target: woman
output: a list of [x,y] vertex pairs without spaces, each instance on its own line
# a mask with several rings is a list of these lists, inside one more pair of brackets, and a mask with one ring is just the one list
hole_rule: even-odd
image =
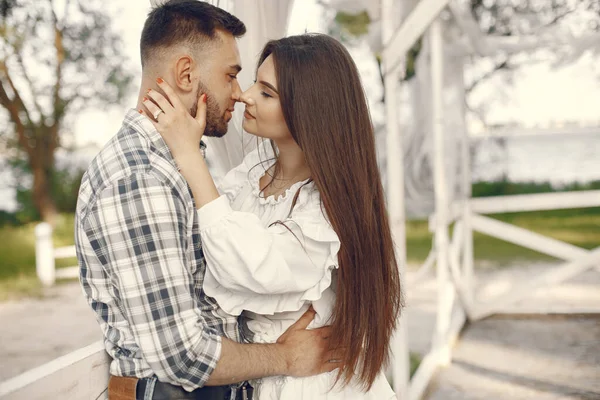
[[[325,35],[301,35],[268,42],[260,56],[256,82],[240,97],[246,106],[243,127],[247,132],[270,141],[271,146],[260,145],[226,176],[217,192],[204,161],[196,149],[204,129],[181,106],[166,83],[160,84],[173,106],[155,91],[145,105],[153,116],[161,107],[164,114],[154,124],[163,137],[191,188],[196,202],[207,267],[204,289],[226,312],[236,315],[243,313],[248,338],[256,342],[273,342],[312,304],[316,312],[312,327],[331,325],[334,345],[345,350],[340,370],[308,378],[275,377],[262,379],[255,392],[258,399],[389,399],[395,397],[382,372],[389,357],[388,347],[402,304],[399,276],[375,151],[374,135],[366,101],[357,70],[349,54],[340,43]],[[205,112],[202,95],[199,110]]]

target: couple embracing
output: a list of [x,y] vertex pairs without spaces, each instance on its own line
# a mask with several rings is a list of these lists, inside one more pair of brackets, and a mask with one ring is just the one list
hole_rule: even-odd
[[[396,398],[383,373],[391,337],[402,306],[400,281],[376,157],[374,134],[366,100],[355,64],[342,45],[326,35],[306,34],[267,42],[259,58],[255,83],[243,92],[236,78],[242,67],[236,40],[247,30],[240,20],[221,9],[197,0],[172,0],[150,12],[141,35],[142,81],[137,108],[128,112],[119,131],[92,162],[82,181],[76,213],[76,243],[83,292],[97,316],[111,361],[108,399],[258,399],[262,400],[387,399]],[[226,134],[236,101],[245,104],[243,129],[263,140],[216,186],[205,162],[203,136],[220,137]]]

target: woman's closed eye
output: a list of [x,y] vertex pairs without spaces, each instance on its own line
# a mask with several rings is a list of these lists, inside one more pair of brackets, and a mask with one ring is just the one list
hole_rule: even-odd
[[264,91],[261,91],[260,93],[263,97],[267,98],[271,98],[274,97],[270,95]]

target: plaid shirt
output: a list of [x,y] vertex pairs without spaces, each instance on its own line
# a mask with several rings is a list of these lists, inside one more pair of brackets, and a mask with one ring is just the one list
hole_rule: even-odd
[[236,318],[224,313],[213,299],[205,295],[202,288],[205,271],[205,262],[201,245],[195,205],[186,181],[178,172],[174,161],[165,143],[150,122],[134,110],[129,110],[119,132],[94,159],[83,178],[78,200],[75,225],[76,246],[82,287],[89,304],[96,313],[104,336],[106,350],[113,359],[109,370],[113,375],[143,377],[157,376],[159,380],[181,386],[189,390],[203,386],[216,366],[221,350],[221,335],[239,341]]

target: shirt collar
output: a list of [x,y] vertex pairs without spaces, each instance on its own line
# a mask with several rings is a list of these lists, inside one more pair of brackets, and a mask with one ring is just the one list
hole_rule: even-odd
[[[136,109],[131,109],[127,111],[125,118],[125,125],[146,137],[157,152],[170,161],[176,169],[177,167],[175,161],[168,147],[160,134],[146,116],[140,114]],[[207,146],[204,141],[200,141],[200,148],[204,158]]]

